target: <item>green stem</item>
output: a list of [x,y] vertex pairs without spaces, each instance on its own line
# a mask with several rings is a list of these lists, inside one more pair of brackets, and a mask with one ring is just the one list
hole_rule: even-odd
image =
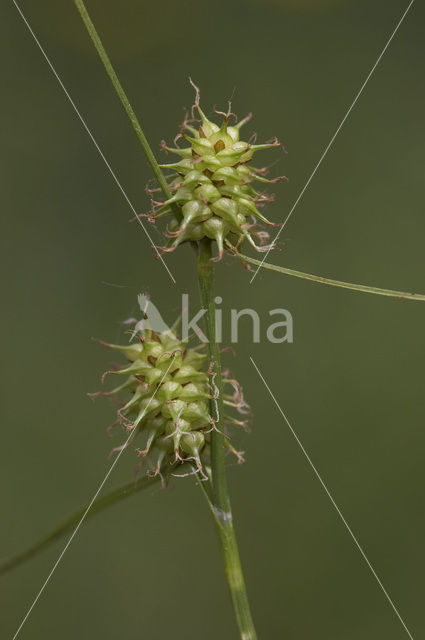
[[[167,200],[172,197],[164,176],[159,166],[133,109],[121,84],[112,65],[100,38],[82,0],[73,0],[76,6],[109,77],[130,121],[153,172],[164,195]],[[180,207],[176,204],[172,203],[171,208],[178,221],[182,218]]]
[[271,264],[254,259],[242,254],[235,254],[245,262],[276,272],[316,282],[361,292],[370,293],[377,295],[406,299],[410,300],[425,301],[425,295],[421,294],[398,291],[358,284],[349,283],[307,273]]
[[228,495],[225,462],[224,457],[225,453],[223,429],[223,411],[220,351],[216,340],[215,319],[214,282],[211,241],[206,239],[201,242],[198,263],[198,273],[202,306],[207,310],[206,318],[208,345],[208,351],[214,378],[213,382],[218,390],[218,397],[215,401],[211,401],[211,413],[214,417],[216,429],[211,432],[211,458],[212,488],[211,498],[202,486],[212,512],[218,535],[221,555],[239,629],[241,640],[256,640],[256,634],[250,610],[233,523],[230,500]]
[[[39,552],[61,537],[71,529],[78,525],[87,510],[87,504],[64,521],[52,531],[26,550],[8,558],[3,559],[0,563],[0,574],[12,569]],[[159,475],[153,478],[147,477],[140,478],[137,482],[129,483],[97,499],[87,513],[86,518],[92,517],[97,513],[117,502],[151,486],[159,480]]]
[[211,438],[212,482],[216,506],[226,512],[229,506],[224,458],[224,436],[221,430],[223,410],[221,364],[219,348],[216,341],[214,286],[214,272],[213,268],[211,240],[205,239],[201,241],[198,263],[198,272],[201,302],[202,306],[206,311],[206,332],[208,340],[208,352],[214,374],[214,382],[218,390],[218,397],[211,410],[216,424],[216,429],[212,431]]

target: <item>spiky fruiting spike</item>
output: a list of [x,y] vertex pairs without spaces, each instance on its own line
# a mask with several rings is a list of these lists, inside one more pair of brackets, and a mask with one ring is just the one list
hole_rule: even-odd
[[[122,347],[118,344],[113,346],[127,355],[131,360],[130,364],[114,371],[118,374],[131,373],[124,385],[100,395],[113,395],[126,390],[132,394],[117,412],[118,422],[130,433],[145,438],[144,448],[135,449],[140,456],[153,458],[154,474],[159,474],[165,463],[177,464],[189,461],[201,475],[205,475],[203,458],[208,460],[211,430],[216,427],[210,413],[210,406],[214,401],[213,382],[203,369],[206,364],[206,356],[198,350],[203,347],[188,348],[187,341],[180,340],[172,328],[160,334],[148,327],[145,320],[144,328],[134,332],[134,341]],[[238,384],[224,373],[224,382],[230,384],[235,390],[235,396],[226,396],[226,400],[240,411],[243,405]],[[221,226],[222,234],[227,233],[228,225],[219,217],[209,218],[215,226]],[[222,240],[217,236],[218,245],[222,247]],[[120,446],[113,451],[122,450]]]
[[179,162],[159,165],[162,169],[173,170],[182,175],[186,174],[192,170],[194,164],[192,159],[184,159]]
[[238,211],[237,202],[229,198],[221,198],[211,205],[211,207],[215,214],[224,220],[233,227],[237,230],[239,225],[238,222]]
[[202,465],[200,457],[200,454],[205,444],[205,438],[203,434],[199,431],[195,431],[188,434],[184,434],[181,439],[181,447],[183,451],[193,458],[196,462],[199,469],[201,469]]
[[[182,137],[191,145],[185,148],[167,146],[164,141],[160,144],[165,151],[177,154],[182,160],[161,166],[175,172],[175,178],[167,177],[170,191],[174,195],[165,202],[154,202],[153,212],[148,216],[151,221],[171,213],[167,205],[178,204],[183,208],[183,218],[179,225],[174,225],[168,229],[168,237],[173,239],[164,247],[160,247],[163,252],[173,252],[182,242],[192,241],[197,242],[206,237],[215,240],[218,246],[218,255],[215,259],[220,259],[229,234],[233,244],[238,246],[245,237],[259,251],[264,250],[263,246],[257,246],[247,231],[245,216],[252,215],[267,224],[271,224],[258,210],[256,203],[263,204],[271,199],[255,191],[251,185],[255,180],[268,183],[274,183],[284,177],[270,180],[264,177],[265,169],[252,168],[247,165],[257,151],[279,146],[279,142],[275,139],[264,144],[252,144],[239,139],[240,128],[252,118],[250,114],[235,124],[230,125],[229,120],[232,115],[230,103],[220,126],[208,119],[200,106],[200,91],[190,80],[196,92],[191,120],[187,114],[175,141]],[[215,223],[216,218],[227,224]],[[200,120],[196,121],[194,117],[198,113]],[[198,211],[204,211],[202,215],[198,215]],[[230,204],[223,203],[226,199]]]
[[180,227],[180,231],[175,235],[178,235],[186,228],[189,223],[198,222],[202,222],[206,220],[212,216],[212,212],[210,208],[201,201],[199,200],[192,200],[184,205],[182,210],[183,214],[183,222]]
[[229,230],[230,226],[225,220],[218,216],[214,216],[207,221],[203,225],[205,234],[207,237],[216,241],[218,250],[218,256],[213,260],[220,260],[223,254],[224,248],[224,238],[226,237]]
[[134,362],[138,358],[140,354],[143,350],[143,346],[141,343],[137,343],[126,345],[118,345],[99,340],[92,338],[95,342],[98,342],[104,346],[108,347],[110,349],[119,351],[125,355],[130,362]]
[[183,158],[190,159],[192,156],[191,148],[181,148],[175,147],[171,148],[166,145],[165,141],[161,141],[161,147],[164,151],[177,154]]
[[208,170],[212,172],[222,167],[222,165],[219,159],[214,155],[205,155],[202,157],[195,158],[194,162],[199,166],[201,166],[204,171]]
[[205,175],[198,170],[194,169],[188,173],[183,181],[183,185],[188,188],[190,188],[194,185],[196,186],[204,184],[210,184],[210,179]]
[[221,167],[213,173],[212,177],[211,175],[211,180],[215,182],[219,182],[224,181],[225,184],[230,185],[239,185],[241,182],[240,177],[237,172],[237,170],[232,167]]

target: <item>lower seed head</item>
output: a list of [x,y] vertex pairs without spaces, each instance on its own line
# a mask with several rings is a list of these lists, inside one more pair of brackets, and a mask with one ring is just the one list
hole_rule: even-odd
[[[157,333],[151,330],[142,330],[135,334],[137,341],[130,345],[133,349],[112,345],[134,359],[129,367],[125,365],[114,373],[129,373],[126,383],[113,390],[110,394],[120,393],[126,390],[131,396],[117,411],[118,420],[126,430],[145,440],[145,448],[137,450],[140,456],[154,456],[154,473],[162,473],[161,469],[171,469],[171,465],[182,464],[190,461],[201,473],[203,466],[202,459],[207,455],[210,445],[210,434],[215,425],[210,413],[210,407],[213,403],[209,374],[201,369],[206,363],[206,356],[199,351],[190,348],[170,330],[163,333]],[[222,226],[226,224],[221,218],[216,217],[214,224]]]

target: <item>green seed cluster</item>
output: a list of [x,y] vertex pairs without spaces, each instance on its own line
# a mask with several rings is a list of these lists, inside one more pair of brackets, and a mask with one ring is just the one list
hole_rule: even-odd
[[[128,432],[136,430],[145,437],[144,449],[135,449],[139,455],[154,460],[154,475],[159,473],[165,462],[173,464],[191,461],[196,471],[205,476],[204,465],[201,459],[208,461],[210,433],[215,427],[215,418],[210,413],[211,402],[214,408],[216,397],[216,388],[208,373],[202,370],[206,362],[206,355],[195,348],[188,348],[187,343],[181,341],[173,330],[160,333],[145,328],[137,333],[138,340],[123,346],[102,342],[102,344],[125,354],[129,364],[118,369],[106,372],[101,380],[108,374],[128,376],[124,383],[111,391],[92,394],[110,396],[126,391],[131,393],[131,398],[118,409],[116,424],[121,424]],[[234,394],[224,396],[224,403],[246,413],[247,406],[243,399],[239,385],[225,373],[224,383],[233,386]],[[226,436],[226,446],[242,461],[241,454],[234,450]],[[229,417],[228,421],[245,427],[244,422]]]
[[[266,168],[256,169],[249,165],[254,153],[260,150],[280,146],[276,139],[266,144],[254,144],[239,140],[239,129],[251,118],[251,114],[233,126],[229,126],[230,111],[226,114],[220,127],[206,117],[199,104],[199,90],[197,89],[195,104],[200,120],[186,118],[176,139],[182,137],[191,145],[185,148],[175,147],[171,148],[162,143],[163,149],[176,154],[182,158],[177,162],[160,166],[174,172],[169,183],[172,197],[164,202],[153,201],[153,211],[148,217],[154,221],[171,213],[170,205],[176,203],[181,206],[183,218],[181,222],[173,221],[167,229],[167,235],[170,239],[167,246],[158,248],[165,252],[172,252],[184,241],[199,241],[206,237],[216,241],[218,249],[216,260],[220,260],[226,244],[235,249],[246,239],[257,251],[267,251],[271,246],[266,244],[268,233],[258,230],[258,220],[269,225],[273,225],[258,210],[273,198],[252,188],[252,182],[273,183],[286,177],[282,176],[272,180],[265,178]],[[193,127],[192,123],[199,123],[200,127]],[[254,237],[258,239],[260,244],[256,244]]]

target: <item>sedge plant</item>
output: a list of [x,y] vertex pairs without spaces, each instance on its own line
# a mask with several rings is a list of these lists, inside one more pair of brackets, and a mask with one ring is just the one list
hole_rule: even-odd
[[156,186],[147,190],[151,198],[151,209],[145,216],[153,223],[169,218],[164,231],[164,244],[157,248],[157,254],[176,251],[185,242],[191,243],[195,250],[193,257],[197,264],[201,305],[206,311],[206,345],[192,346],[178,337],[178,323],[168,331],[158,333],[149,324],[146,315],[133,331],[131,341],[125,345],[102,344],[123,354],[127,363],[103,374],[120,381],[113,389],[93,394],[122,397],[116,420],[131,437],[122,447],[127,447],[136,435],[143,444],[136,449],[141,468],[147,462],[147,474],[124,486],[102,496],[73,515],[37,543],[0,563],[0,573],[11,569],[26,560],[75,527],[83,517],[90,516],[159,481],[166,486],[173,476],[193,476],[203,491],[215,524],[225,573],[231,596],[241,640],[257,640],[243,574],[234,527],[226,474],[225,455],[229,453],[236,455],[238,462],[243,461],[242,453],[233,449],[228,427],[246,425],[242,415],[249,410],[239,383],[222,366],[215,331],[214,268],[225,252],[239,260],[248,270],[250,265],[325,284],[378,295],[425,301],[425,295],[397,291],[343,282],[271,264],[242,253],[243,244],[267,255],[273,247],[266,228],[280,226],[263,215],[263,208],[274,198],[262,189],[286,177],[270,177],[260,159],[265,150],[281,146],[277,139],[258,145],[254,139],[243,140],[241,136],[252,114],[238,121],[232,113],[230,103],[226,112],[216,112],[220,122],[209,121],[201,107],[199,90],[190,79],[195,91],[195,103],[188,112],[172,146],[161,142],[162,149],[176,160],[159,165],[140,124],[116,74],[82,0],[73,0],[135,132],[152,170]]

